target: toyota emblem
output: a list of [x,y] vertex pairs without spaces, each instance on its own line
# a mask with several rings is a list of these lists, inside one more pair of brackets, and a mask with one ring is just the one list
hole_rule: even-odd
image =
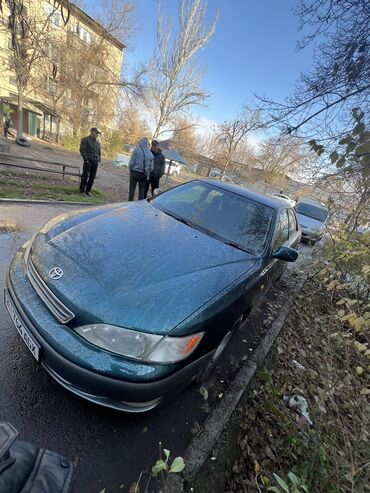
[[54,280],[56,280],[60,279],[63,275],[63,271],[61,268],[57,267],[53,267],[49,272],[49,277]]

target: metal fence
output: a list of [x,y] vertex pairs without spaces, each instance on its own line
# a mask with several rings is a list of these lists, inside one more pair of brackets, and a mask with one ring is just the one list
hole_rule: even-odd
[[[25,169],[40,172],[44,172],[62,175],[62,179],[64,180],[66,176],[72,176],[81,177],[81,168],[78,166],[70,164],[43,160],[32,158],[26,158],[15,156],[5,153],[0,153],[0,166],[4,166]],[[47,165],[50,167],[40,166],[35,166],[34,163],[39,163],[43,165]],[[56,169],[52,167],[58,167]]]

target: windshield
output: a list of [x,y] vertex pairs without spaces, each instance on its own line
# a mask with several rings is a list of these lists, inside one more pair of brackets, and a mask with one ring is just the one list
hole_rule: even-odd
[[322,222],[326,220],[328,213],[326,209],[306,203],[298,203],[295,208],[296,212]]
[[181,221],[185,222],[191,226],[224,242],[231,244],[255,255],[261,254],[265,248],[274,214],[272,209],[259,203],[237,194],[204,182],[193,181],[168,191],[154,198],[151,202],[157,208]]

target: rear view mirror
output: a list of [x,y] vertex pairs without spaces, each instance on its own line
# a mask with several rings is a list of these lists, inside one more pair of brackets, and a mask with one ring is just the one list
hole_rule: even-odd
[[272,254],[272,258],[289,262],[293,262],[297,260],[298,256],[298,252],[294,249],[289,247],[282,246],[276,252]]

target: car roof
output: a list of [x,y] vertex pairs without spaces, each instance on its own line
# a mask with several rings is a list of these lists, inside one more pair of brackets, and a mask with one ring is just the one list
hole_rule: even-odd
[[274,197],[280,197],[285,198],[291,200],[290,197],[284,194],[273,194]]
[[218,180],[204,179],[194,180],[196,181],[205,182],[220,188],[237,194],[250,199],[277,210],[283,207],[290,207],[286,200],[269,196],[256,192],[250,190],[231,183],[223,182]]
[[268,195],[275,198],[275,196],[278,200],[283,201],[286,203],[288,201],[293,201],[293,202],[295,201],[287,196],[279,194],[275,194],[271,195],[269,193]]

